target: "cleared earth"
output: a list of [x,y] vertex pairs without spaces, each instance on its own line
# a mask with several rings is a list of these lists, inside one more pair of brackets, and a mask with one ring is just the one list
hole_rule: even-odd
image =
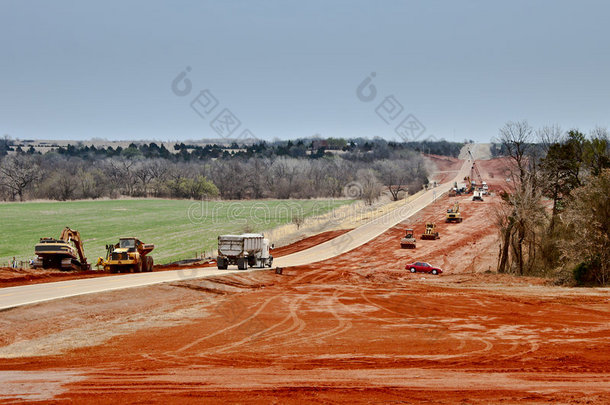
[[[0,316],[0,375],[2,399],[18,398],[87,403],[129,401],[188,402],[215,401],[255,403],[349,402],[510,403],[575,403],[604,404],[610,402],[610,295],[608,289],[573,289],[550,286],[546,280],[493,274],[499,244],[492,223],[497,197],[474,203],[466,197],[444,198],[402,224],[342,256],[313,265],[285,268],[282,275],[266,271],[82,296],[4,311]],[[398,248],[405,226],[413,226],[420,235],[427,220],[438,223],[441,240],[419,241],[416,251]],[[442,277],[405,272],[404,263],[414,260],[428,261],[445,269]],[[454,201],[460,201],[465,219],[461,224],[444,224],[444,210]]]

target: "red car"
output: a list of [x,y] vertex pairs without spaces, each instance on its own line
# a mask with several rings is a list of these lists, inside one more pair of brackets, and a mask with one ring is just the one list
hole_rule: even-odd
[[424,262],[414,262],[416,263],[408,264],[405,266],[405,270],[409,270],[413,273],[418,272],[430,273],[435,275],[443,273],[442,269],[438,268],[439,267],[434,267],[428,263]]

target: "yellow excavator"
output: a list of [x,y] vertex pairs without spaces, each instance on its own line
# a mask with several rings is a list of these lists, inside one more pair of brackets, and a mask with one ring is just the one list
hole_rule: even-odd
[[119,243],[112,245],[106,245],[107,254],[106,258],[98,257],[97,266],[103,266],[104,270],[112,273],[123,272],[153,272],[153,257],[148,255],[154,248],[154,244],[145,244],[138,239],[133,237],[119,238]]
[[461,223],[462,221],[462,217],[460,211],[459,203],[457,201],[454,205],[447,210],[446,219],[446,223],[455,222]]
[[79,232],[68,227],[65,227],[59,238],[55,239],[50,237],[41,238],[38,244],[35,245],[35,253],[37,256],[33,263],[33,268],[55,268],[63,270],[91,270],[84,253],[83,242]]

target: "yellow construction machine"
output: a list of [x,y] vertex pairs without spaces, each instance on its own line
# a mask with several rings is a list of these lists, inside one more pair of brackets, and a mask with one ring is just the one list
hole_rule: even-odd
[[33,262],[33,268],[55,268],[63,270],[89,270],[90,267],[84,254],[83,243],[79,232],[66,227],[62,232],[58,239],[47,237],[41,238],[38,244],[35,245],[35,253],[37,257]]
[[435,240],[440,238],[439,234],[436,230],[436,224],[434,223],[426,223],[426,227],[424,232],[421,237],[422,240]]
[[416,240],[414,236],[414,230],[412,229],[406,229],[406,233],[405,237],[401,239],[400,244],[401,248],[406,249],[412,248],[416,248]]
[[128,237],[124,238],[120,238],[118,243],[114,245],[106,245],[107,254],[106,258],[98,257],[97,266],[103,266],[104,270],[112,273],[125,272],[149,272],[153,271],[153,257],[148,255],[154,248],[154,244],[146,244],[134,237]]
[[462,222],[462,219],[460,211],[459,203],[457,201],[454,205],[447,210],[446,218],[446,222],[448,223],[453,222],[458,222],[458,223]]

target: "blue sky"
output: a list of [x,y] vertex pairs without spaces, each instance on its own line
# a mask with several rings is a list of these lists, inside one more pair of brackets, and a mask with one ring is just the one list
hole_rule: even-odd
[[[210,124],[221,110],[228,109],[241,122],[232,137],[247,129],[260,139],[305,137],[315,135],[339,137],[374,136],[400,140],[394,129],[402,118],[412,114],[426,129],[420,137],[489,141],[506,121],[526,119],[535,127],[552,124],[585,130],[607,125],[610,102],[610,48],[607,31],[610,3],[598,1],[226,1],[99,1],[0,1],[0,134],[23,139],[89,139],[93,137],[127,140],[180,140],[218,137]],[[217,102],[216,108],[202,118],[189,105],[205,89]],[[387,125],[375,110],[389,95],[403,107],[394,111],[397,120]],[[375,99],[366,103],[357,97],[356,88],[373,71],[376,75],[372,82],[378,92]],[[173,93],[171,83],[188,65],[192,92],[182,97]]]

